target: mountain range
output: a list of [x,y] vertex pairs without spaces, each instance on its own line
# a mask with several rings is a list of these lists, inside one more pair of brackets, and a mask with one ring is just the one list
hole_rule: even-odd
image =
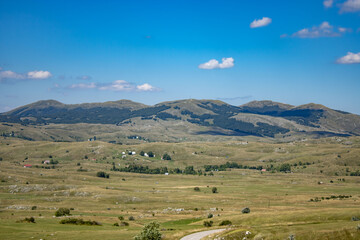
[[[341,136],[353,136],[360,135],[360,116],[346,112],[331,109],[319,104],[309,104],[297,106],[270,101],[253,101],[240,106],[234,106],[218,100],[203,100],[187,99],[183,100],[164,102],[150,106],[128,100],[112,101],[101,103],[66,104],[53,100],[45,100],[22,106],[8,112],[0,114],[0,120],[2,124],[0,131],[4,135],[8,134],[12,127],[21,125],[18,135],[32,140],[79,141],[84,140],[93,135],[101,136],[108,141],[115,141],[111,138],[127,138],[140,135],[145,139],[152,139],[160,142],[162,137],[168,141],[176,141],[180,139],[191,139],[195,136],[214,136],[251,137],[283,139],[295,136],[318,137]],[[50,130],[62,125],[63,133],[55,134]],[[87,133],[76,134],[77,126],[87,128]],[[40,130],[34,135],[35,126]],[[96,127],[96,132],[90,130]],[[31,134],[27,128],[32,128]]]

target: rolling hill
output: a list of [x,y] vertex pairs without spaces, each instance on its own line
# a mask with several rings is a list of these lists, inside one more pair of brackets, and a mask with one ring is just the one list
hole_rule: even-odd
[[54,100],[40,101],[20,107],[0,115],[0,133],[4,136],[15,136],[31,140],[74,141],[82,141],[94,136],[106,141],[117,142],[126,142],[130,139],[136,140],[159,141],[219,140],[223,138],[242,139],[249,137],[272,139],[292,139],[296,137],[308,137],[313,138],[335,136],[353,136],[360,135],[360,116],[342,111],[334,110],[318,104],[310,104],[295,106],[269,101],[255,101],[239,106],[234,106],[218,100],[203,100],[188,99],[183,100],[164,102],[151,106],[127,100],[123,100],[100,103],[64,104]]

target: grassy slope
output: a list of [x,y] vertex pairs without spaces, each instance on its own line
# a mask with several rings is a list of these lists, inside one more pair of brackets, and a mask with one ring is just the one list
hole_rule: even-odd
[[[251,230],[252,238],[261,237],[268,239],[284,239],[294,233],[298,239],[330,239],[333,235],[341,239],[356,239],[356,222],[349,221],[352,216],[360,216],[359,206],[360,178],[345,176],[347,167],[351,172],[360,168],[360,138],[352,138],[339,141],[335,139],[326,139],[286,144],[260,143],[252,142],[244,146],[236,142],[214,143],[150,143],[139,145],[114,145],[102,142],[59,143],[45,142],[30,142],[4,138],[0,142],[0,157],[4,158],[0,163],[0,215],[0,239],[80,239],[129,239],[140,231],[142,225],[153,220],[160,222],[166,239],[177,239],[187,233],[204,229],[202,224],[209,212],[213,212],[215,225],[226,219],[231,220],[236,227],[228,233],[228,237],[241,235],[246,230]],[[111,172],[109,170],[113,161],[122,166],[134,161],[140,164],[151,166],[183,167],[193,165],[198,168],[205,164],[218,164],[230,161],[251,165],[261,165],[302,162],[315,162],[306,168],[296,167],[293,174],[273,173],[263,173],[252,170],[235,170],[224,172],[216,172],[215,176],[151,175]],[[61,207],[74,207],[73,215],[84,219],[100,221],[104,226],[75,226],[59,224],[60,219],[53,217],[55,209]],[[157,157],[151,159],[137,156],[121,160],[118,154],[125,150],[154,151]],[[49,155],[60,162],[55,169],[23,168],[24,163],[41,165],[41,161],[49,159]],[[341,200],[326,200],[319,202],[308,202],[312,198],[339,194],[352,195],[352,198]],[[112,227],[113,223],[117,222],[120,214],[130,223],[130,227]],[[16,223],[17,220],[34,215],[37,224]],[[110,180],[94,177],[99,169],[110,173]],[[158,157],[167,151],[175,161],[163,161]],[[251,208],[251,213],[247,215],[241,214],[241,209],[246,206]],[[76,172],[78,161],[87,172]],[[213,186],[218,188],[219,194],[210,193]],[[192,189],[197,185],[202,191],[196,192]],[[136,221],[128,221],[128,216],[134,216]],[[353,145],[344,145],[345,141],[351,141]],[[37,206],[37,210],[30,210],[31,206]],[[337,178],[344,178],[346,182],[338,181]],[[173,209],[184,208],[180,213]],[[336,171],[341,176],[333,176]],[[319,186],[318,181],[325,182]],[[26,209],[14,209],[22,207]]]

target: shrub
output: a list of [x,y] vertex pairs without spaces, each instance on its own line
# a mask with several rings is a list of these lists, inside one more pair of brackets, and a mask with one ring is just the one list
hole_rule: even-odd
[[199,192],[200,190],[200,188],[198,187],[194,187],[194,191],[195,191]]
[[156,222],[150,222],[144,226],[142,232],[133,239],[138,240],[161,240],[162,236],[162,235],[159,230],[160,225]]
[[219,226],[223,226],[232,225],[232,222],[229,220],[223,220],[219,225]]
[[132,216],[129,216],[128,219],[130,221],[134,221],[136,219]]
[[123,222],[123,220],[120,224],[120,226],[129,226],[129,223],[127,222]]
[[31,210],[36,210],[37,208],[37,206],[32,206]]
[[122,220],[123,222],[124,218],[123,216],[119,216],[118,218],[121,222]]
[[2,159],[4,158],[0,157],[0,161],[4,160]]
[[140,156],[144,156],[145,155],[144,151],[141,151],[140,154]]
[[279,168],[279,171],[282,172],[291,172],[291,165],[287,163],[286,164],[282,164]]
[[217,188],[215,187],[212,188],[212,193],[217,193]]
[[27,217],[24,219],[16,222],[24,222],[31,223],[35,223],[35,218],[33,217],[27,218]]
[[250,212],[250,208],[246,207],[242,209],[242,213],[245,214],[251,213]]
[[55,216],[58,217],[62,216],[71,215],[70,213],[70,209],[66,208],[60,208],[55,212]]
[[359,219],[357,216],[352,216],[351,220],[354,221],[360,221],[360,217]]
[[97,175],[95,176],[105,178],[109,178],[109,174],[106,173],[102,171],[97,172]]
[[154,157],[154,153],[151,151],[149,152],[148,153],[149,158],[150,157]]
[[163,156],[163,160],[171,160],[171,156],[168,154],[166,152]]
[[212,218],[213,216],[212,212],[211,214],[210,212],[207,217],[208,218]]
[[60,221],[60,224],[66,224],[83,225],[102,225],[98,222],[94,221],[84,221],[83,219],[71,218],[67,218],[69,219],[64,219]]
[[205,227],[211,227],[213,225],[213,221],[204,221],[203,224]]
[[118,228],[119,224],[117,222],[113,224],[113,226],[117,226]]

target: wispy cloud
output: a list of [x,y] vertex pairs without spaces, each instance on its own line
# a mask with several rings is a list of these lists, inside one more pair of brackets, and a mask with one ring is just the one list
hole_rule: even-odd
[[207,70],[211,69],[215,69],[219,68],[221,69],[228,68],[232,68],[234,65],[234,59],[231,57],[227,58],[222,58],[222,62],[220,64],[216,59],[212,59],[205,63],[200,64],[198,67],[198,68],[203,69],[207,69]]
[[324,7],[329,8],[331,8],[333,5],[334,1],[332,0],[324,0],[323,3]]
[[104,91],[119,91],[136,92],[134,91],[141,92],[146,92],[159,91],[160,89],[153,86],[147,83],[142,84],[138,85],[128,82],[124,80],[117,80],[110,83],[93,83],[95,82],[89,83],[82,83],[74,84],[68,87],[68,88],[73,89],[94,89]]
[[267,17],[263,17],[262,19],[255,19],[250,25],[251,28],[255,28],[262,27],[269,25],[272,21],[272,19]]
[[78,76],[77,79],[80,80],[90,80],[93,78],[91,76],[87,75],[80,75],[82,76]]
[[314,26],[311,28],[305,28],[298,31],[291,35],[292,37],[303,38],[311,38],[330,37],[338,37],[347,32],[351,31],[351,29],[340,27],[336,28],[333,26],[328,23],[330,22],[325,21],[318,26]]
[[337,58],[337,63],[342,64],[359,64],[360,62],[360,52],[358,53],[356,53],[348,52],[347,55],[344,56],[338,59]]
[[235,97],[225,98],[217,98],[217,100],[230,101],[240,100],[244,100],[252,98],[254,96],[248,95],[244,96]]
[[52,74],[48,71],[31,71],[27,73],[23,74],[18,73],[8,70],[4,71],[0,71],[0,82],[4,80],[12,79],[16,80],[25,79],[46,79],[52,77]]
[[360,11],[360,0],[349,0],[345,1],[342,5],[341,3],[340,11],[341,13],[348,12],[356,12]]
[[94,83],[84,84],[86,83],[81,83],[77,84],[73,84],[68,88],[77,89],[90,89],[97,88],[96,84]]

